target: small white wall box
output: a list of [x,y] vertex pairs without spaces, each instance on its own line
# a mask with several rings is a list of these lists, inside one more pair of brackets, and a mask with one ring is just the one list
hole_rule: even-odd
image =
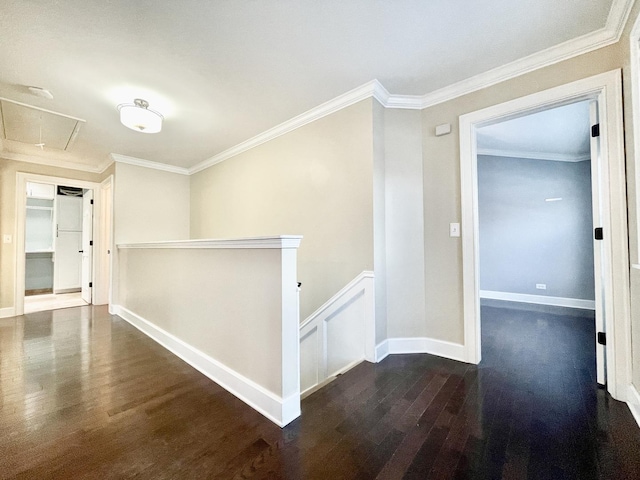
[[437,125],[435,128],[435,135],[438,136],[442,136],[451,133],[451,124],[449,123],[444,123],[446,124]]

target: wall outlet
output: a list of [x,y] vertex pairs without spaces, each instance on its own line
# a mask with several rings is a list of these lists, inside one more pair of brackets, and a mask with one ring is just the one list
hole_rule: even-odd
[[545,290],[546,290],[547,287],[546,284],[536,284],[536,289]]

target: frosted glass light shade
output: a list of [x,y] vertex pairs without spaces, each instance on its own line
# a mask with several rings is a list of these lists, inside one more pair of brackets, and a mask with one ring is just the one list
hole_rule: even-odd
[[157,133],[161,131],[162,127],[163,116],[158,112],[148,109],[148,102],[141,99],[135,99],[133,104],[122,104],[117,107],[120,113],[120,120],[122,124],[131,129],[139,132],[148,133]]

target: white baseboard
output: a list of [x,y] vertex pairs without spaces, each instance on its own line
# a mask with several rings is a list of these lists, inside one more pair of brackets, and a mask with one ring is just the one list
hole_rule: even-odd
[[480,290],[479,294],[480,298],[535,304],[583,309],[595,310],[595,301],[591,300],[578,299],[537,295],[502,292]]
[[637,390],[633,385],[629,385],[628,389],[627,400],[627,404],[639,427],[640,427],[640,394]]
[[15,316],[15,307],[9,307],[5,308],[0,308],[0,318],[6,318]]
[[361,363],[367,359],[362,358],[354,361],[333,373],[333,374],[324,379],[319,383],[311,386],[301,392],[300,397],[304,398],[315,392],[319,390],[330,383],[338,377]]
[[380,343],[376,346],[375,353],[375,359],[376,363],[379,363],[389,355],[389,342],[388,340],[384,340],[384,341]]
[[119,316],[193,367],[281,427],[285,426],[300,415],[300,395],[296,394],[284,399],[266,389],[169,333],[120,305],[110,305],[110,313]]
[[386,341],[388,344],[388,354],[400,354],[425,353],[463,362],[466,362],[466,353],[464,345],[425,337],[418,338],[391,338]]

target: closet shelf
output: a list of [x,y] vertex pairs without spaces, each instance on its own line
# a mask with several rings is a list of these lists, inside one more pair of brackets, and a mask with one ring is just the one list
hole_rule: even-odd
[[54,253],[54,250],[52,249],[44,249],[40,250],[29,250],[25,252],[26,254],[45,253]]
[[53,211],[53,207],[43,206],[32,206],[28,205],[26,206],[27,210],[40,210]]

